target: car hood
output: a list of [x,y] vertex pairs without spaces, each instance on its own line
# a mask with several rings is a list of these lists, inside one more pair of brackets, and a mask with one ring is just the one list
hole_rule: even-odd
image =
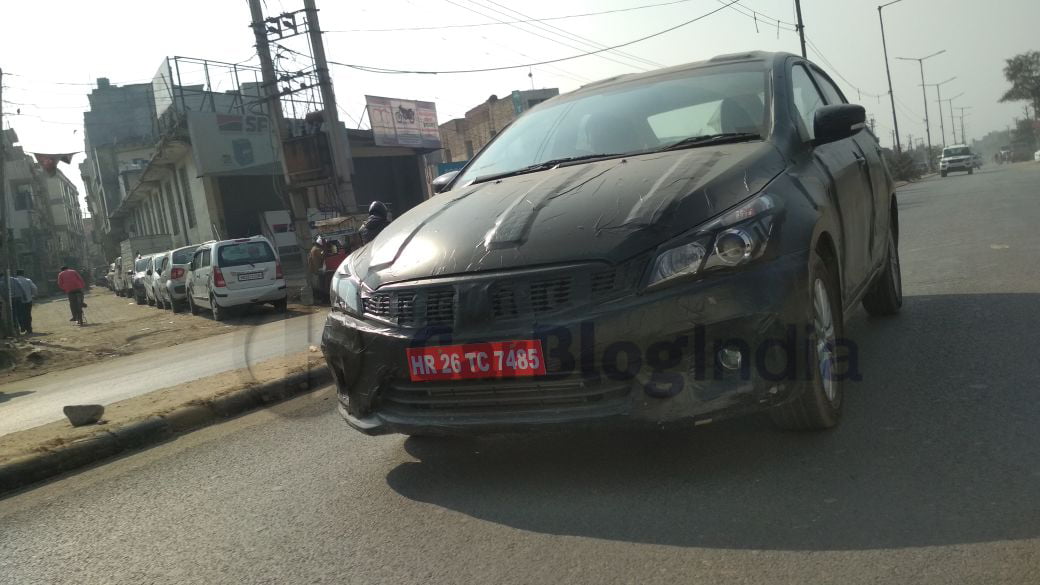
[[573,165],[456,188],[431,198],[390,223],[373,242],[348,259],[354,272],[372,289],[393,282],[494,270],[592,260],[616,263],[645,251],[717,215],[763,189],[785,166],[785,159],[773,144],[757,142],[660,152]]

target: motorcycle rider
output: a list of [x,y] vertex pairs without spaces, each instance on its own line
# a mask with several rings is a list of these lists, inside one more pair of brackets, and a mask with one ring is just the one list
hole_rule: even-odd
[[388,211],[386,205],[379,201],[373,201],[369,207],[369,216],[360,229],[360,234],[364,243],[370,242],[389,224],[388,215]]

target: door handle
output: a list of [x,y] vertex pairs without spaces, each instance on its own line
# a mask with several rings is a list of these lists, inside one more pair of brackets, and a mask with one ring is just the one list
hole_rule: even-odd
[[865,157],[857,152],[854,152],[853,154],[857,162],[861,167],[866,165],[866,161]]

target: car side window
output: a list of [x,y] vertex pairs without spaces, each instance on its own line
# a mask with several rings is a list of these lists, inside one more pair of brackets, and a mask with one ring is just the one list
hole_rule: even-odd
[[816,111],[825,104],[820,93],[805,67],[801,65],[795,65],[792,69],[792,94],[795,106],[810,140],[815,138],[813,121]]
[[813,67],[814,76],[829,106],[848,103],[832,80],[821,71]]
[[205,267],[210,266],[211,254],[210,249],[206,248],[208,249],[203,250],[202,255],[202,260],[201,265]]

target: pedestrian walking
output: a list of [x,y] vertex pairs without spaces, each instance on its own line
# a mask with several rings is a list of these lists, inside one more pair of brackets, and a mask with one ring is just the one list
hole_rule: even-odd
[[22,301],[16,309],[19,325],[22,333],[29,334],[33,334],[32,321],[32,314],[34,299],[38,293],[38,289],[34,282],[24,274],[24,270],[18,268],[14,279],[21,288],[23,295]]
[[70,320],[76,322],[80,325],[83,325],[83,313],[82,309],[87,306],[84,300],[84,295],[83,290],[85,286],[83,279],[76,270],[63,266],[58,276],[57,283],[60,289],[67,294],[70,306],[72,317]]

